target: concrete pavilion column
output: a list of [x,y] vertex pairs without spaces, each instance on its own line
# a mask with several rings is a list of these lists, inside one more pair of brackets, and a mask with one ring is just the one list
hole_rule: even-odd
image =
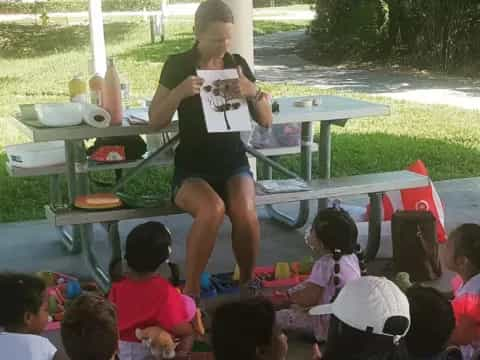
[[234,33],[232,45],[232,52],[240,54],[245,58],[252,70],[254,69],[254,55],[253,32],[253,0],[222,0],[233,10],[234,20]]
[[[254,73],[254,54],[253,31],[253,0],[222,0],[233,10],[234,22],[234,28],[231,53],[237,53],[244,57]],[[255,179],[257,178],[256,163],[256,158],[249,156],[248,160]],[[241,135],[243,141],[247,143],[249,140],[251,132],[242,132]],[[255,125],[252,121],[252,127]]]
[[89,0],[89,20],[90,36],[91,50],[93,61],[93,73],[99,73],[103,77],[106,71],[106,51],[104,35],[103,17],[102,8],[102,0]]

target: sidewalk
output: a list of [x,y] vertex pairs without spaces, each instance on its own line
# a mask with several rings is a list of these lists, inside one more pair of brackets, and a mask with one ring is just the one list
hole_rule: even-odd
[[331,89],[348,90],[427,104],[444,104],[471,110],[480,110],[480,80],[474,80],[465,78],[376,69],[372,70],[362,69],[352,69],[341,67],[316,65],[300,57],[300,51],[297,45],[306,39],[305,31],[292,31],[271,34],[255,38],[255,65],[257,78],[263,81],[278,83],[288,83],[311,86],[321,89]]

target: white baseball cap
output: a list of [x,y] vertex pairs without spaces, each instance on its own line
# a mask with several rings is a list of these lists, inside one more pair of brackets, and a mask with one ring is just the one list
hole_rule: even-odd
[[410,313],[408,299],[404,294],[394,283],[384,277],[365,276],[358,279],[346,283],[336,298],[332,303],[313,307],[309,312],[312,315],[323,315],[332,314],[347,325],[358,330],[380,335],[384,335],[396,337],[404,337],[408,331],[410,324]]

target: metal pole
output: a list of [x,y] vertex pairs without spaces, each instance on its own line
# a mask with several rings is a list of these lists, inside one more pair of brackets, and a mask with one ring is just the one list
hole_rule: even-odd
[[[331,121],[322,121],[320,127],[319,153],[319,177],[323,179],[329,179],[331,174]],[[318,210],[324,209],[328,207],[328,199],[318,199]]]
[[154,153],[144,160],[120,179],[113,188],[111,192],[115,192],[122,188],[125,184],[138,174],[143,168],[155,160],[157,156],[158,156],[163,152],[169,149],[174,146],[179,139],[179,134],[177,134],[165,144],[155,151]]

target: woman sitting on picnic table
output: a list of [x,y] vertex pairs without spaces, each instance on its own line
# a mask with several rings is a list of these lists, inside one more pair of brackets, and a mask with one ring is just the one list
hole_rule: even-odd
[[239,132],[208,133],[199,93],[204,80],[196,75],[196,70],[218,70],[232,68],[238,70],[239,78],[234,84],[234,90],[238,96],[247,100],[252,118],[259,124],[268,128],[272,121],[272,114],[267,95],[255,86],[255,78],[245,59],[239,55],[228,53],[233,31],[233,15],[231,10],[222,0],[208,0],[200,4],[195,14],[194,27],[196,41],[192,49],[169,57],[163,67],[159,85],[154,96],[149,112],[151,124],[157,128],[167,127],[171,122],[174,113],[178,108],[180,141],[175,153],[175,167],[172,186],[172,198],[177,206],[192,215],[194,221],[187,238],[186,271],[185,293],[197,299],[200,294],[200,275],[206,266],[214,246],[219,228],[226,213],[232,222],[232,240],[233,250],[240,269],[240,282],[245,285],[251,280],[259,245],[259,225],[256,212],[254,183],[243,144]]

